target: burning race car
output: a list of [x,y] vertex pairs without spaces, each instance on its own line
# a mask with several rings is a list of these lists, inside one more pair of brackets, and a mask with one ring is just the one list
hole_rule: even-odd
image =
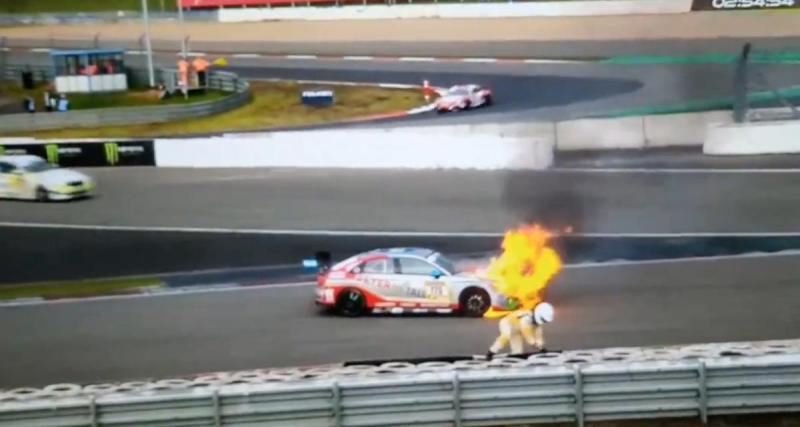
[[318,254],[316,259],[303,262],[306,266],[319,268],[316,301],[318,305],[348,316],[356,316],[367,312],[399,314],[404,313],[448,313],[457,312],[470,317],[482,317],[491,307],[505,307],[506,302],[501,295],[495,292],[491,283],[459,270],[452,261],[434,250],[422,248],[390,248],[361,253],[331,266],[328,254]]
[[438,98],[435,103],[435,109],[437,113],[460,111],[483,106],[487,106],[492,104],[492,93],[489,89],[473,84],[468,85],[459,85],[451,87]]

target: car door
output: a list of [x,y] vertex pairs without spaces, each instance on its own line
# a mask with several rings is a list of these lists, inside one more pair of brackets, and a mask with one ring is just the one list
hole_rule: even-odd
[[6,162],[0,162],[0,197],[13,197],[13,184],[16,178],[12,173],[14,166]]
[[483,104],[485,100],[483,96],[481,94],[482,89],[478,86],[476,86],[471,88],[470,93],[471,104],[476,107],[481,105]]
[[446,276],[442,276],[437,278],[433,276],[434,271],[440,271],[435,265],[423,259],[414,257],[398,256],[395,260],[395,267],[398,272],[408,284],[406,292],[406,300],[427,305],[441,306],[450,305],[450,289],[446,281]]
[[394,287],[392,281],[395,279],[393,261],[388,257],[378,257],[366,260],[356,267],[357,271],[357,279],[367,292],[371,293],[383,300],[389,300],[396,299],[399,292]]

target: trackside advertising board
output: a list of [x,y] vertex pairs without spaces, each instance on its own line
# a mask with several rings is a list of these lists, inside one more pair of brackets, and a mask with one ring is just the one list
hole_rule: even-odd
[[49,163],[66,167],[96,167],[119,166],[155,166],[155,160],[154,145],[152,140],[93,142],[72,142],[68,141],[51,143],[44,141],[40,143],[22,144],[10,144],[0,145],[0,155],[35,155],[46,159]]
[[790,8],[800,8],[800,0],[694,0],[692,7],[692,11],[721,11],[744,10],[773,9]]

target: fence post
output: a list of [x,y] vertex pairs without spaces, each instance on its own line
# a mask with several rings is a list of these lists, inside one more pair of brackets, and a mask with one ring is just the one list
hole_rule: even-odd
[[4,37],[0,37],[0,81],[5,80],[7,76],[6,64],[6,60],[7,54],[6,49],[8,49],[7,37],[3,36]]
[[342,421],[341,388],[338,382],[334,381],[332,384],[332,404],[334,423],[334,427],[342,427]]
[[698,378],[699,400],[699,410],[702,422],[706,425],[708,422],[708,402],[707,379],[707,375],[705,362],[701,359],[698,366]]
[[455,427],[462,427],[461,404],[461,398],[460,379],[457,371],[454,371],[453,376],[452,384],[453,388],[453,397],[454,417]]
[[743,48],[740,56],[737,61],[736,66],[734,80],[734,123],[742,123],[746,117],[748,106],[747,98],[748,86],[748,65],[751,48],[751,43],[746,43]]
[[583,394],[583,376],[582,371],[580,365],[576,365],[574,374],[575,388],[575,406],[576,422],[579,427],[584,427],[584,407]]
[[215,388],[212,395],[212,400],[214,411],[214,427],[222,427],[221,417],[221,413],[219,393],[219,389]]
[[89,404],[90,418],[90,426],[93,427],[98,427],[98,422],[96,402],[96,396],[92,395],[90,398]]

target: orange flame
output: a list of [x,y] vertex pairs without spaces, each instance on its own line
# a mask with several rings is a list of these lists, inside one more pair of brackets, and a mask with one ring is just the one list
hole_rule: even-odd
[[[554,249],[547,245],[552,237],[551,233],[538,225],[522,227],[506,232],[502,244],[503,251],[500,257],[494,258],[485,272],[486,278],[492,281],[497,292],[518,303],[517,309],[532,310],[542,299],[542,293],[547,288],[551,281],[562,269],[562,263],[561,259]],[[484,316],[488,318],[495,318],[505,316],[509,312],[492,309]]]

